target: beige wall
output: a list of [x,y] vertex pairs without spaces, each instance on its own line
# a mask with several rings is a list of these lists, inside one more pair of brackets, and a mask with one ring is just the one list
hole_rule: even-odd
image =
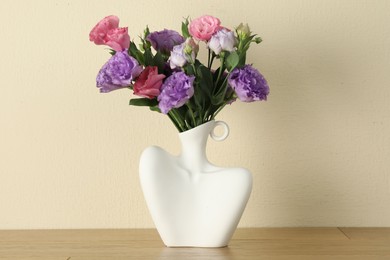
[[228,28],[246,21],[265,41],[250,50],[248,60],[263,72],[272,87],[268,102],[247,104],[237,102],[223,111],[218,119],[228,122],[231,128],[231,137],[223,143],[208,142],[210,161],[223,166],[244,166],[254,173],[254,190],[239,226],[390,226],[390,1],[311,1],[231,1],[128,1],[29,1],[1,0],[0,5],[1,42],[0,81],[0,228],[140,228],[153,226],[140,189],[138,174],[138,159],[142,149],[152,144],[159,145],[176,154],[180,151],[176,131],[166,117],[142,109],[128,106],[129,92],[125,90],[101,95],[95,87],[95,75],[109,56],[103,46],[95,46],[87,40],[89,31],[99,19],[109,14],[119,15],[122,26],[128,26],[132,38],[137,38],[147,23],[153,31],[166,28],[179,30],[182,18],[188,15],[194,18],[206,13],[219,17]]

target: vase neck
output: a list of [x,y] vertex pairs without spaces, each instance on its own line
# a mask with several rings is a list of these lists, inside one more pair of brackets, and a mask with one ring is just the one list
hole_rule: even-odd
[[182,150],[180,157],[180,159],[183,164],[183,166],[194,171],[200,171],[204,170],[206,166],[210,164],[207,158],[206,153],[206,148],[208,137],[215,124],[215,121],[211,121],[206,123],[187,131],[180,133],[179,136],[181,142]]

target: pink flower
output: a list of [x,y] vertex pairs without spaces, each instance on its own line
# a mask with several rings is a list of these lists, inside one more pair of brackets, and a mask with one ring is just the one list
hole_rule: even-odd
[[211,16],[205,15],[193,20],[192,20],[190,24],[189,25],[189,32],[195,39],[205,41],[211,40],[210,39],[214,33],[220,29],[220,21],[218,18]]
[[112,15],[104,18],[97,24],[95,26],[91,31],[89,35],[89,39],[98,45],[108,45],[116,51],[121,51],[129,47],[130,41],[130,36],[128,35],[127,28],[119,28],[119,17]]
[[106,40],[105,44],[109,46],[116,51],[121,51],[125,49],[129,48],[130,42],[130,37],[128,33],[128,28],[126,27],[124,28],[116,28],[112,29],[108,32],[106,36]]
[[152,99],[156,97],[160,94],[160,88],[162,84],[162,82],[165,77],[166,76],[162,74],[158,74],[158,68],[155,66],[147,66],[143,71],[137,79],[134,84],[133,91],[134,89],[134,94],[140,96],[147,98]]
[[99,45],[105,44],[105,38],[107,33],[112,29],[118,28],[119,22],[119,18],[116,16],[112,15],[104,18],[99,22],[95,26],[91,31],[88,38],[96,44]]

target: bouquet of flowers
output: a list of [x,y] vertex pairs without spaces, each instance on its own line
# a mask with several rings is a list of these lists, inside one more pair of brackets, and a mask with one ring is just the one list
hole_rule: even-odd
[[[102,93],[124,88],[132,90],[134,95],[140,97],[130,99],[130,105],[139,106],[147,106],[151,110],[167,115],[181,133],[211,120],[227,105],[238,99],[244,102],[266,100],[269,93],[269,87],[264,77],[251,65],[246,63],[246,53],[252,43],[260,43],[262,39],[251,32],[247,24],[241,24],[233,31],[222,26],[218,18],[206,15],[193,20],[185,19],[181,26],[181,34],[173,30],[165,30],[151,32],[147,26],[140,38],[140,45],[130,40],[127,27],[119,27],[119,18],[112,15],[104,18],[92,29],[89,35],[90,40],[99,45],[106,45],[110,47],[111,58],[103,65],[96,78],[97,86]],[[204,44],[208,53],[207,65],[197,59],[200,44]],[[217,66],[213,63],[218,60]]]

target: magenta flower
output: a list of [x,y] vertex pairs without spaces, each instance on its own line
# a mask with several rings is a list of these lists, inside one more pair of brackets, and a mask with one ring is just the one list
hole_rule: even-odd
[[130,86],[132,82],[142,71],[142,67],[138,64],[137,60],[132,57],[128,55],[127,50],[120,52],[116,52],[103,66],[99,72],[96,79],[97,86],[100,90],[100,92],[105,93],[118,89],[123,88]]
[[254,68],[250,65],[246,65],[242,68],[237,68],[233,70],[229,76],[228,81],[229,85],[235,90],[236,94],[241,101],[246,102],[250,102],[262,100],[266,100],[269,93],[269,87],[267,82],[265,78],[261,75],[259,71]]
[[167,78],[161,87],[161,92],[158,98],[159,103],[159,107],[162,113],[166,114],[173,108],[177,108],[182,106],[194,95],[194,90],[193,83],[196,77],[187,75],[183,72],[174,72],[171,76]]

